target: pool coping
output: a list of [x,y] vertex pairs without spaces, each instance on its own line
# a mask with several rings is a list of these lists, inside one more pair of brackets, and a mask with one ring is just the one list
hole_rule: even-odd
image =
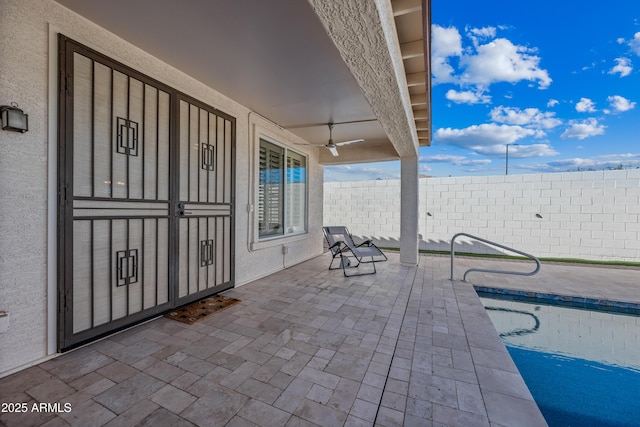
[[529,291],[474,285],[476,292],[481,294],[507,297],[511,299],[553,305],[567,306],[573,308],[584,309],[621,314],[635,315],[640,316],[640,303],[594,298]]

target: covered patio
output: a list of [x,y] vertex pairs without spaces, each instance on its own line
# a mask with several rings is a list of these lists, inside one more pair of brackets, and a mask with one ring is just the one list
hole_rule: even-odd
[[[242,301],[191,326],[161,317],[7,377],[0,382],[0,402],[27,402],[28,413],[0,413],[0,426],[46,425],[173,426],[297,426],[380,425],[543,426],[545,422],[470,283],[449,281],[448,258],[421,255],[418,267],[404,267],[393,252],[388,262],[380,264],[377,275],[345,278],[340,271],[326,270],[330,260],[328,253],[225,293]],[[59,412],[31,412],[34,402],[59,403]],[[459,259],[460,268],[475,261]]]
[[418,263],[418,153],[431,139],[429,0],[322,1],[256,0],[193,1],[187,6],[175,1],[22,0],[4,2],[0,19],[1,50],[9,60],[0,62],[2,105],[19,105],[29,117],[28,133],[2,131],[7,143],[0,146],[0,218],[2,274],[0,290],[0,377],[8,376],[92,340],[209,295],[247,284],[322,254],[323,165],[394,160],[401,163],[402,187],[400,265],[414,268]]

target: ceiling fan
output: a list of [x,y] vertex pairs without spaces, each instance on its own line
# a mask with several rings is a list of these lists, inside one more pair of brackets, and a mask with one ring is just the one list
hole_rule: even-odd
[[337,149],[337,147],[343,146],[355,143],[364,142],[364,139],[358,139],[340,142],[334,142],[332,136],[332,130],[335,123],[328,123],[329,131],[330,131],[329,136],[329,140],[327,144],[297,144],[299,145],[303,145],[322,146],[326,147],[331,153],[334,156],[339,156]]

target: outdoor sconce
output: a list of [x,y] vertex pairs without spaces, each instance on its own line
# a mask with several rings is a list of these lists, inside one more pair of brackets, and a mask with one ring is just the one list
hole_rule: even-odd
[[19,109],[17,104],[14,103],[10,106],[0,106],[0,111],[2,126],[2,130],[14,131],[19,132],[25,133],[28,129],[28,115],[23,112],[23,110]]
[[538,213],[537,212],[535,216],[540,219],[541,219],[544,217],[540,214]]
[[432,217],[432,214],[429,212],[427,212],[427,216],[430,217]]

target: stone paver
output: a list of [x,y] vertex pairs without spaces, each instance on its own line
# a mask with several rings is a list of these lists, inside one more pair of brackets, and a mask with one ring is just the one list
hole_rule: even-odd
[[[470,283],[450,282],[448,258],[422,255],[417,269],[400,266],[397,254],[389,253],[389,262],[380,265],[376,275],[344,278],[340,271],[328,271],[329,256],[322,256],[225,293],[242,301],[238,304],[190,326],[162,317],[0,380],[0,402],[50,403],[71,404],[71,412],[0,413],[0,426],[46,425],[50,426],[85,425],[132,426],[136,425],[325,426],[533,425],[546,424]],[[521,288],[620,300],[640,301],[636,287],[625,285],[633,270],[554,265],[544,267],[537,279],[480,274],[469,277],[475,284]],[[478,259],[457,259],[457,271],[477,265]],[[603,291],[604,276],[614,285]]]

